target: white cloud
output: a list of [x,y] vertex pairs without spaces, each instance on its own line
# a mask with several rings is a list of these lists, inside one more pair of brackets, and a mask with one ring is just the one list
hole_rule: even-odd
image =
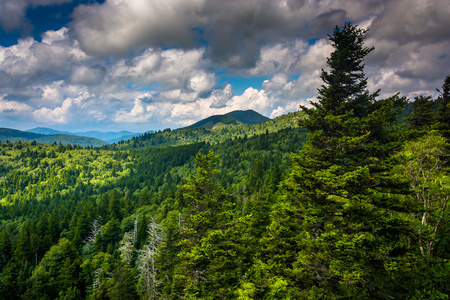
[[279,74],[275,74],[270,80],[265,80],[263,83],[263,87],[265,90],[272,91],[281,90],[285,87],[288,82],[288,78],[286,74],[282,73],[277,73]]
[[64,124],[68,122],[70,115],[70,111],[73,105],[73,99],[66,99],[63,103],[61,107],[59,107],[52,109],[45,107],[39,109],[34,111],[33,114],[35,118],[38,122],[47,123],[60,123]]
[[226,108],[230,110],[230,111],[235,110],[239,110],[252,109],[256,111],[264,111],[272,105],[268,97],[268,96],[264,90],[259,90],[249,87],[251,88],[246,89],[242,95],[238,96],[234,96],[227,104]]
[[158,109],[153,105],[144,103],[144,100],[152,97],[153,95],[150,93],[143,93],[137,97],[134,101],[134,105],[130,112],[126,112],[126,111],[122,109],[115,113],[113,120],[118,123],[148,122],[153,115],[153,113]]
[[63,101],[61,106],[54,108],[43,107],[38,109],[33,112],[33,115],[36,121],[44,123],[57,124],[65,124],[73,120],[73,117],[78,114],[80,110],[86,109],[90,105],[85,103],[90,97],[89,93],[85,91],[81,91],[76,97],[72,98],[68,98]]
[[44,34],[42,42],[38,42],[31,38],[22,39],[18,41],[18,44],[8,47],[0,47],[0,71],[7,75],[5,85],[18,85],[25,86],[35,82],[42,82],[43,79],[54,80],[54,77],[65,77],[70,70],[71,65],[86,61],[88,57],[79,47],[78,42],[70,40],[67,28],[64,27],[57,31],[49,31]]
[[210,98],[211,102],[210,108],[214,108],[216,109],[225,107],[227,103],[234,95],[234,90],[231,84],[226,84],[225,86],[215,89],[208,98],[209,100]]
[[205,92],[211,91],[214,87],[217,81],[214,75],[210,73],[202,72],[200,72],[192,77],[189,81],[188,86],[190,89],[199,94]]
[[275,118],[289,112],[297,111],[299,110],[299,106],[300,104],[304,104],[304,102],[296,101],[292,101],[282,106],[279,106],[271,112],[270,117],[271,118]]
[[31,111],[32,107],[26,104],[20,102],[14,101],[10,101],[3,99],[8,95],[4,95],[0,97],[0,112],[16,112],[14,113]]
[[72,98],[76,97],[81,93],[85,91],[83,87],[79,85],[67,85],[64,81],[60,80],[58,81],[54,81],[49,84],[41,85],[36,85],[35,88],[41,90],[42,92],[41,98],[40,98],[45,105],[58,104],[60,103],[62,99],[68,98]]
[[308,49],[306,53],[301,57],[299,64],[303,71],[314,72],[312,71],[320,70],[326,66],[326,60],[330,55],[333,50],[333,48],[327,40],[322,39],[317,41],[312,45]]
[[209,81],[213,83],[214,79],[211,74],[206,74],[202,69],[205,64],[203,60],[204,49],[193,49],[189,50],[175,49],[162,50],[148,49],[145,52],[129,61],[125,60],[120,60],[113,66],[109,76],[111,81],[117,84],[129,82],[131,81],[141,85],[149,85],[156,84],[165,89],[186,89],[193,79],[199,76],[204,76]]
[[90,67],[85,65],[81,65],[73,68],[70,79],[72,83],[76,84],[91,85],[96,85],[100,84],[103,80],[106,72],[105,68],[101,66],[96,66]]

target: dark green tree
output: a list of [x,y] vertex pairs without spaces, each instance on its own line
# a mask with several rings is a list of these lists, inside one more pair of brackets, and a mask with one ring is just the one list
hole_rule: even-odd
[[107,294],[111,300],[128,300],[139,299],[136,288],[136,281],[128,265],[120,263],[112,273],[112,278],[109,280]]
[[319,100],[312,109],[302,107],[309,117],[300,121],[300,125],[312,131],[301,153],[292,157],[292,171],[288,179],[282,184],[283,195],[273,210],[268,235],[263,241],[267,260],[264,266],[259,265],[258,270],[269,273],[265,277],[265,293],[273,298],[310,298],[314,299],[340,297],[354,298],[363,297],[389,297],[394,290],[389,287],[398,274],[390,264],[407,251],[407,238],[409,234],[409,224],[405,221],[401,212],[406,209],[400,196],[407,191],[407,184],[389,174],[393,163],[392,153],[399,149],[398,132],[394,126],[399,109],[406,101],[396,96],[382,100],[376,100],[377,92],[371,94],[367,89],[367,79],[363,72],[365,56],[374,49],[364,47],[366,31],[346,22],[343,27],[336,27],[330,37],[334,50],[327,62],[330,71],[322,71],[323,86],[319,90]]
[[78,279],[79,267],[81,262],[78,258],[74,246],[65,238],[60,240],[58,244],[51,247],[34,271],[32,275],[29,279],[31,287],[26,294],[26,298],[43,299],[55,299],[59,296],[73,295],[75,293],[79,299],[80,292],[78,289]]
[[[310,103],[315,107],[313,108],[300,107],[308,114],[309,118],[301,120],[300,125],[312,131],[323,130],[324,135],[331,136],[336,135],[339,128],[335,128],[336,124],[328,121],[327,117],[342,115],[349,113],[354,116],[359,117],[367,116],[371,111],[371,104],[375,101],[375,97],[378,96],[378,91],[374,93],[370,94],[367,89],[367,78],[364,73],[364,59],[374,48],[364,47],[363,43],[366,36],[367,31],[347,23],[342,27],[335,26],[333,34],[328,36],[331,43],[335,49],[327,59],[328,71],[322,70],[321,77],[324,83],[319,90],[319,101]],[[322,120],[322,122],[317,122],[317,120]]]
[[437,119],[438,125],[438,127],[442,135],[448,139],[450,138],[450,75],[448,75],[445,79],[442,89],[441,95],[442,99],[441,104],[439,108]]
[[434,120],[434,110],[433,112],[434,101],[431,96],[418,96],[414,98],[413,107],[413,111],[411,116],[405,119],[410,125],[413,130],[418,130],[420,131],[426,129],[433,124]]

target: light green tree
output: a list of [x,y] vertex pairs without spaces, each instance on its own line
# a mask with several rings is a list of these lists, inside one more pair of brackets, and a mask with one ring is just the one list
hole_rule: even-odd
[[[214,175],[218,174],[217,164],[220,159],[211,151],[205,155],[198,153],[196,157],[198,168],[196,174],[190,176],[187,183],[179,187],[182,192],[183,198],[187,205],[187,210],[183,219],[181,250],[179,256],[181,260],[183,273],[178,275],[178,280],[184,281],[184,291],[187,297],[196,298],[209,297],[220,294],[223,289],[228,276],[230,257],[229,245],[226,240],[227,230],[231,225],[231,204],[228,200],[227,192],[217,181]],[[227,295],[222,293],[223,298]]]

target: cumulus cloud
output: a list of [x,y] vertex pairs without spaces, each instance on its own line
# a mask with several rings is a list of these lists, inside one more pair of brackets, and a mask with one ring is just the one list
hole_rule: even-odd
[[134,105],[130,112],[128,112],[121,110],[116,113],[114,117],[114,122],[126,122],[124,123],[131,122],[131,123],[138,122],[144,122],[148,121],[152,117],[153,113],[157,108],[152,105],[144,103],[143,99],[144,99],[152,95],[148,94],[143,94],[136,98],[134,102]]
[[7,95],[2,95],[0,98],[0,112],[11,112],[15,113],[27,111],[31,111],[32,107],[24,103],[19,102],[15,101],[8,101],[4,99]]
[[105,76],[106,72],[106,67],[99,65],[95,65],[91,67],[84,65],[74,66],[70,78],[72,83],[76,84],[91,85],[97,85],[101,83]]
[[235,95],[233,87],[231,84],[225,84],[225,85],[214,90],[209,97],[211,101],[210,108],[221,108],[225,107],[229,100]]
[[289,112],[297,111],[299,109],[299,105],[305,103],[298,101],[290,101],[290,102],[282,106],[279,106],[271,112],[269,117],[271,118],[275,118]]
[[122,55],[144,47],[163,48],[174,46],[188,48],[197,47],[205,42],[209,45],[208,53],[215,63],[235,69],[255,67],[263,48],[269,56],[271,50],[277,50],[272,47],[263,47],[277,41],[290,44],[293,39],[302,40],[326,36],[334,25],[341,24],[346,20],[365,21],[370,13],[376,13],[383,9],[383,1],[378,1],[351,3],[347,1],[304,1],[292,0],[278,1],[268,0],[248,1],[232,0],[228,1],[206,0],[185,1],[181,0],[173,0],[162,2],[155,0],[108,0],[101,4],[84,5],[77,7],[73,15],[74,20],[71,25],[77,38],[88,53],[106,55]]
[[73,105],[73,102],[70,98],[64,101],[62,106],[52,109],[45,107],[35,110],[33,114],[36,120],[43,123],[68,123],[70,115],[70,111]]
[[[208,75],[201,69],[204,68],[203,57],[204,49],[197,49],[187,50],[177,49],[157,50],[150,48],[143,53],[129,60],[119,60],[112,68],[110,75],[111,80],[116,83],[132,81],[142,85],[148,85],[157,84],[165,89],[187,89],[194,77],[203,76],[205,80],[213,81],[211,75]],[[199,76],[198,72],[204,74]]]
[[77,110],[82,109],[86,107],[83,102],[90,97],[88,92],[82,91],[84,92],[80,92],[78,96],[74,98],[68,98],[64,100],[61,106],[53,109],[47,107],[43,107],[34,111],[33,115],[36,120],[42,123],[46,123],[50,124],[59,123],[65,124],[72,120],[72,118]]
[[296,40],[294,41],[267,45],[261,48],[260,56],[255,66],[248,71],[249,75],[259,76],[272,74],[282,72],[289,74],[294,74],[300,70],[300,61],[307,51],[309,44],[302,40]]
[[0,71],[3,75],[4,81],[0,83],[0,87],[15,86],[23,87],[33,83],[38,83],[45,79],[49,80],[53,80],[57,77],[64,78],[70,70],[71,65],[88,60],[88,56],[80,49],[78,43],[70,39],[68,35],[68,29],[64,27],[57,31],[49,31],[43,34],[42,42],[37,42],[32,38],[20,39],[17,44],[9,47],[0,47]]

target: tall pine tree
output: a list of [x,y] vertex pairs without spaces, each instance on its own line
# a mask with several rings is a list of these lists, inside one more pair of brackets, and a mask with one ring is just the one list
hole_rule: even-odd
[[392,263],[406,252],[409,233],[409,223],[404,220],[402,212],[406,209],[401,196],[406,190],[406,184],[389,173],[393,163],[392,153],[398,150],[401,144],[397,142],[399,133],[394,126],[399,108],[405,103],[405,99],[394,96],[388,99],[376,100],[379,92],[371,93],[367,90],[367,79],[364,73],[364,57],[374,49],[363,46],[367,31],[347,23],[342,27],[336,27],[329,38],[335,50],[327,61],[329,71],[322,70],[321,78],[325,82],[319,90],[319,101],[313,104],[314,108],[301,107],[309,116],[299,124],[311,131],[303,150],[292,158],[292,172],[282,187],[284,194],[273,210],[268,235],[265,239],[266,249],[266,267],[272,279],[266,281],[267,287],[266,295],[277,297],[308,298],[361,297],[393,297],[391,285],[395,283],[396,273],[400,266]]

